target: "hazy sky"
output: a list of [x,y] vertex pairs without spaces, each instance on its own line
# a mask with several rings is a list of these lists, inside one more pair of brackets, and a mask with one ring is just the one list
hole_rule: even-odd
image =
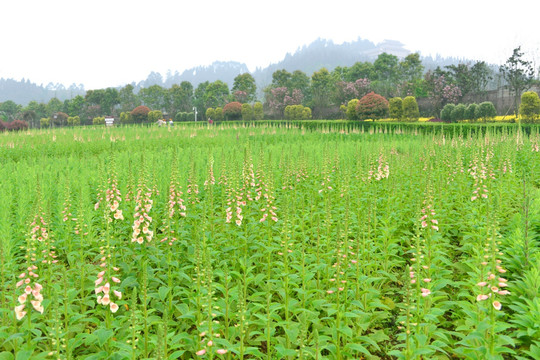
[[230,60],[246,63],[250,70],[280,61],[286,54],[321,37],[340,43],[361,38],[377,43],[385,39],[399,40],[411,51],[420,51],[422,55],[435,55],[463,57],[500,64],[509,57],[516,46],[521,45],[538,67],[540,63],[540,34],[538,30],[540,7],[537,0],[509,1],[492,1],[460,0],[446,1],[424,0],[420,1],[302,0],[192,0],[188,1],[158,0],[145,1],[103,0],[86,1],[68,0],[2,0],[0,27],[0,77],[18,79],[25,78],[37,83],[59,82],[65,85],[84,83],[86,89],[114,86],[145,79],[150,72],[182,71],[195,66]]

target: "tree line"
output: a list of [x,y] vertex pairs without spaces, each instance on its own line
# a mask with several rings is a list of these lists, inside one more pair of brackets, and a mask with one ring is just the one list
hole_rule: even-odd
[[250,73],[242,73],[235,77],[231,88],[224,81],[204,82],[195,87],[187,80],[167,88],[159,85],[152,85],[136,91],[131,83],[120,88],[96,89],[63,101],[53,97],[48,103],[32,101],[25,107],[8,100],[0,104],[0,118],[5,121],[24,120],[32,127],[47,126],[61,126],[71,124],[92,124],[97,117],[112,116],[133,122],[134,118],[128,116],[139,105],[158,112],[164,117],[174,119],[193,119],[192,113],[199,113],[199,119],[205,119],[208,109],[222,109],[232,101],[241,105],[228,107],[240,114],[242,104],[253,104],[260,102],[263,106],[264,118],[282,119],[291,114],[291,106],[300,105],[308,109],[312,118],[344,118],[349,102],[373,92],[387,99],[398,97],[431,98],[433,105],[433,114],[422,114],[437,116],[446,104],[458,104],[467,94],[484,94],[489,90],[494,76],[501,76],[514,97],[514,112],[518,113],[519,99],[522,93],[538,80],[532,63],[524,59],[524,55],[519,46],[502,66],[495,70],[483,61],[446,66],[425,72],[419,53],[411,54],[402,59],[387,53],[381,53],[374,62],[358,62],[349,67],[337,67],[332,70],[321,68],[310,76],[300,70],[292,71],[278,70],[273,73],[271,83],[262,90],[263,99],[258,99],[256,81]]

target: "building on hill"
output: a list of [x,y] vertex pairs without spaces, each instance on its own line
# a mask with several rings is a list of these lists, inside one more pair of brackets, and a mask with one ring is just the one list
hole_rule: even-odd
[[369,58],[376,59],[380,54],[385,53],[389,54],[394,55],[401,59],[404,58],[412,52],[404,48],[404,44],[396,40],[389,40],[387,39],[380,43],[374,48],[365,51],[361,54]]

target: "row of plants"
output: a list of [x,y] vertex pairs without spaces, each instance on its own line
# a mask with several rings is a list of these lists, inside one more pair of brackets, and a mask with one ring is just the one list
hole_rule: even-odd
[[[171,128],[141,127],[56,129],[14,133],[0,137],[0,199],[0,292],[7,295],[0,297],[0,359],[148,359],[353,359],[537,358],[539,354],[540,256],[538,242],[540,230],[540,137],[537,130],[529,134],[514,126],[476,126],[486,131],[454,133],[442,129],[460,129],[461,124],[370,124],[366,129],[337,127],[332,121],[310,132],[300,127],[228,122],[220,124],[181,124]],[[423,134],[419,128],[442,130]]]

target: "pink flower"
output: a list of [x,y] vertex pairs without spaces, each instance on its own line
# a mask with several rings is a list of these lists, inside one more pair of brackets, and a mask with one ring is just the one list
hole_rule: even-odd
[[227,352],[227,350],[225,349],[218,349],[216,352],[221,355],[226,354]]
[[95,279],[95,286],[97,286],[101,283],[103,282],[103,277],[99,277],[96,281]]
[[17,288],[23,285],[24,284],[24,280],[20,280],[20,281],[16,283],[16,286]]
[[422,280],[427,283],[431,282],[431,279],[430,278],[426,278]]
[[500,295],[508,295],[511,293],[507,290],[499,290],[498,293]]
[[120,279],[119,279],[115,277],[111,277],[111,280],[116,283],[120,283],[121,282]]
[[106,306],[107,305],[111,302],[110,299],[110,297],[108,293],[106,294],[105,294],[101,300],[101,304]]
[[209,346],[213,346],[213,341],[211,340],[209,341],[208,341],[207,345]]
[[14,308],[17,320],[21,320],[26,314],[26,311],[22,311],[24,310],[25,306],[24,304],[17,306]]
[[425,297],[431,294],[431,291],[430,290],[425,288],[421,288],[422,296]]
[[18,300],[20,304],[24,304],[25,303],[27,298],[27,294],[25,293],[24,293],[18,297]]
[[498,301],[494,301],[492,305],[493,305],[493,306],[496,310],[500,310],[502,307],[501,303]]
[[423,229],[424,228],[428,226],[426,225],[428,225],[426,221],[422,221],[422,225],[421,223]]
[[487,285],[487,282],[479,282],[477,285],[481,287],[483,287]]
[[111,302],[110,305],[110,309],[112,313],[116,313],[118,311],[119,307],[116,303]]
[[201,356],[205,354],[207,352],[205,351],[207,350],[203,349],[196,352],[196,354],[197,356]]
[[438,221],[436,219],[432,219],[431,222],[434,224],[438,224]]
[[432,229],[436,230],[437,232],[439,230],[438,226],[434,225],[432,225]]
[[332,290],[327,290],[327,293],[330,294],[334,293],[334,291]]
[[123,298],[122,297],[122,293],[120,291],[114,290],[113,291],[114,295],[119,299]]
[[477,296],[477,301],[481,301],[486,300],[490,297],[489,296],[484,294],[481,294]]

